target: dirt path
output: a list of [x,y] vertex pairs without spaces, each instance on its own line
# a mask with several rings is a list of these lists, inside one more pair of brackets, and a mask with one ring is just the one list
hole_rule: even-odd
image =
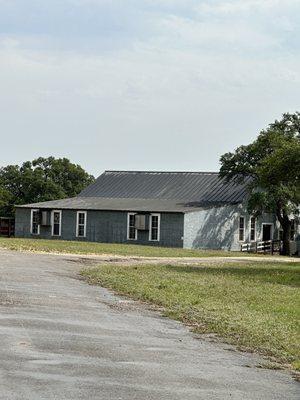
[[[107,254],[90,254],[68,253],[59,253],[51,252],[51,253],[39,251],[21,251],[21,253],[30,254],[51,254],[51,255],[69,259],[78,259],[90,261],[92,263],[120,263],[125,265],[140,264],[161,264],[180,265],[216,264],[230,262],[240,262],[238,263],[247,262],[275,262],[300,263],[300,258],[296,257],[270,256],[265,255],[259,256],[231,256],[223,257],[225,256],[202,257],[154,257],[134,256]],[[1,250],[5,252],[5,249]]]

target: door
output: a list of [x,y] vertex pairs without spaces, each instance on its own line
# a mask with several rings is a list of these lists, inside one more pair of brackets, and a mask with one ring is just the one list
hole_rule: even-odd
[[262,239],[263,241],[267,241],[272,240],[272,224],[263,224],[263,235]]

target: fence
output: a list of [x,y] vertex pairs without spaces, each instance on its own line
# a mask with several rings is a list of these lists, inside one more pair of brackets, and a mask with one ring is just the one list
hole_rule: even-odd
[[268,253],[272,254],[276,253],[280,254],[282,250],[282,241],[278,240],[269,240],[267,241],[262,241],[252,242],[246,243],[241,245],[241,250],[242,252],[255,253]]

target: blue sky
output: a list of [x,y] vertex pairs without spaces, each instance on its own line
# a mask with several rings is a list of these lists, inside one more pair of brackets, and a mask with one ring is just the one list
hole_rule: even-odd
[[299,110],[300,86],[300,0],[47,0],[0,0],[0,112],[1,164],[16,163],[42,155],[66,156],[96,175],[105,169],[204,170],[217,170],[220,155],[252,140],[261,129],[285,112]]

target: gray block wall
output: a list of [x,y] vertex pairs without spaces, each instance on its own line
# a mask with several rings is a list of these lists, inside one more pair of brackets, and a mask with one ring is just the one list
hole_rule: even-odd
[[[160,242],[149,241],[149,231],[138,231],[138,236],[137,240],[127,240],[127,212],[117,211],[87,211],[87,223],[86,238],[76,238],[76,210],[62,210],[62,229],[60,239],[67,240],[73,240],[99,242],[108,243],[126,243],[173,247],[183,247],[183,227],[184,215],[181,213],[161,213],[160,234]],[[40,235],[32,235],[30,232],[30,226],[31,210],[24,208],[17,208],[16,213],[16,218],[15,237],[57,239],[60,238],[51,236],[51,227],[40,227]]]
[[[250,241],[250,215],[246,212],[246,205],[240,204],[238,205],[232,205],[217,207],[209,207],[202,210],[185,214],[184,223],[184,242],[183,246],[186,248],[213,249],[222,249],[226,250],[239,251],[243,242],[239,242],[239,216],[245,216],[245,242]],[[274,239],[278,239],[278,224],[276,224],[276,217],[272,214],[265,214],[257,218],[256,227],[256,240],[262,240],[262,223],[273,223],[274,227],[273,234]]]

